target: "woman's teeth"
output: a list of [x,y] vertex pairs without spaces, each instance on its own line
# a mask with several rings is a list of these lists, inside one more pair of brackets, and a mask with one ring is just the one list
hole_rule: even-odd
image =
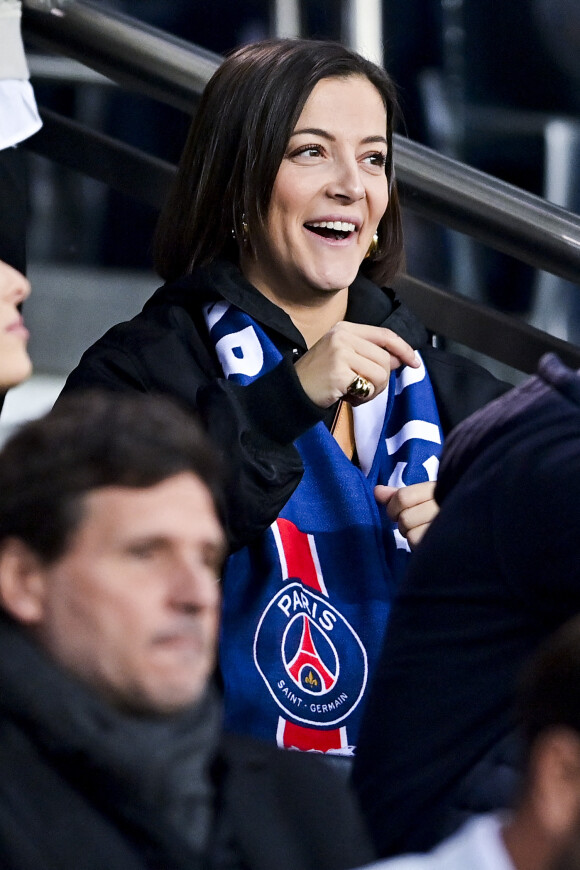
[[354,232],[356,228],[354,224],[349,222],[335,221],[322,221],[318,222],[312,222],[307,225],[311,227],[316,228],[328,229],[347,233]]

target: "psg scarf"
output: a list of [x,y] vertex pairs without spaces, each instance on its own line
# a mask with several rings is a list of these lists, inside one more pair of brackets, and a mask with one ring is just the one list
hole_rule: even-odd
[[[304,463],[304,477],[274,523],[258,540],[229,557],[224,574],[220,663],[224,681],[226,729],[276,741],[279,746],[347,755],[354,754],[364,695],[379,652],[393,596],[410,557],[408,545],[373,497],[375,484],[401,486],[436,479],[443,437],[430,380],[422,362],[419,369],[403,366],[391,374],[387,389],[370,401],[353,409],[356,447],[360,468],[351,463],[322,421],[294,442]],[[225,376],[244,386],[279,364],[282,356],[257,323],[237,307],[221,301],[205,308],[205,318]]]

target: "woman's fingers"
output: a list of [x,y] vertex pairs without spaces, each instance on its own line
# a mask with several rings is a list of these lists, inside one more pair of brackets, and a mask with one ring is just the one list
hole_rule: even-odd
[[375,497],[378,503],[386,506],[387,513],[390,519],[397,523],[399,531],[407,540],[411,549],[415,548],[440,510],[434,498],[435,482],[424,482],[404,487],[398,488],[378,485],[375,489]]
[[[379,327],[341,322],[335,326],[327,333],[296,363],[295,368],[304,390],[313,402],[321,407],[328,407],[344,396],[355,405],[367,401],[386,387],[392,369],[405,363],[416,367],[420,364],[413,349],[402,339],[390,330]],[[366,379],[369,384],[368,397],[350,396],[346,392],[357,376]]]
[[[402,365],[410,365],[416,369],[420,364],[414,349],[403,339],[391,330],[386,328],[362,324],[339,322],[326,334],[340,342],[344,341],[357,349],[364,355],[369,355],[370,358],[383,359],[385,354],[389,356],[389,371]],[[361,349],[366,346],[366,350]]]
[[407,532],[405,536],[411,550],[415,549],[421,541],[424,535],[430,527],[433,518],[427,522],[415,526]]
[[391,330],[381,327],[358,325],[354,325],[362,327],[363,333],[358,333],[363,338],[387,351],[391,359],[390,370],[395,369],[402,365],[409,365],[414,368],[419,367],[420,363],[415,351],[407,342]]

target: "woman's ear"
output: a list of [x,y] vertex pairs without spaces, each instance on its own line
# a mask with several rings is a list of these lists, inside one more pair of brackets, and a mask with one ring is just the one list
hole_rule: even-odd
[[45,573],[41,562],[36,554],[22,541],[16,538],[6,538],[0,549],[0,604],[7,613],[20,623],[34,625],[42,620],[44,612],[45,586]]

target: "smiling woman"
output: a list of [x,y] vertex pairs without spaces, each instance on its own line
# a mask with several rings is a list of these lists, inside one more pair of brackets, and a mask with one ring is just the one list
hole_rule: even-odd
[[356,742],[363,700],[380,647],[392,599],[410,554],[437,510],[432,497],[443,435],[450,426],[504,389],[486,372],[429,348],[425,329],[387,286],[403,263],[401,218],[393,165],[392,135],[396,112],[395,88],[385,71],[337,43],[281,39],[243,46],[226,59],[206,87],[185,145],[176,180],[160,218],[157,235],[157,269],[166,281],[133,321],[116,326],[89,350],[67,382],[66,390],[93,386],[170,393],[195,409],[232,469],[225,516],[231,551],[224,575],[220,662],[224,679],[227,728],[277,741],[282,746],[352,755]]
[[19,272],[0,260],[0,393],[4,393],[9,388],[19,383],[31,374],[32,365],[26,349],[29,335],[18,307],[28,296],[30,292],[30,285],[26,278]]
[[288,313],[311,346],[335,323],[345,318],[349,291],[389,203],[389,183],[384,169],[388,150],[386,108],[381,95],[366,77],[355,75],[347,78],[325,78],[315,85],[292,132],[274,183],[263,234],[256,240],[254,251],[241,250],[240,262],[243,273],[261,293]]

